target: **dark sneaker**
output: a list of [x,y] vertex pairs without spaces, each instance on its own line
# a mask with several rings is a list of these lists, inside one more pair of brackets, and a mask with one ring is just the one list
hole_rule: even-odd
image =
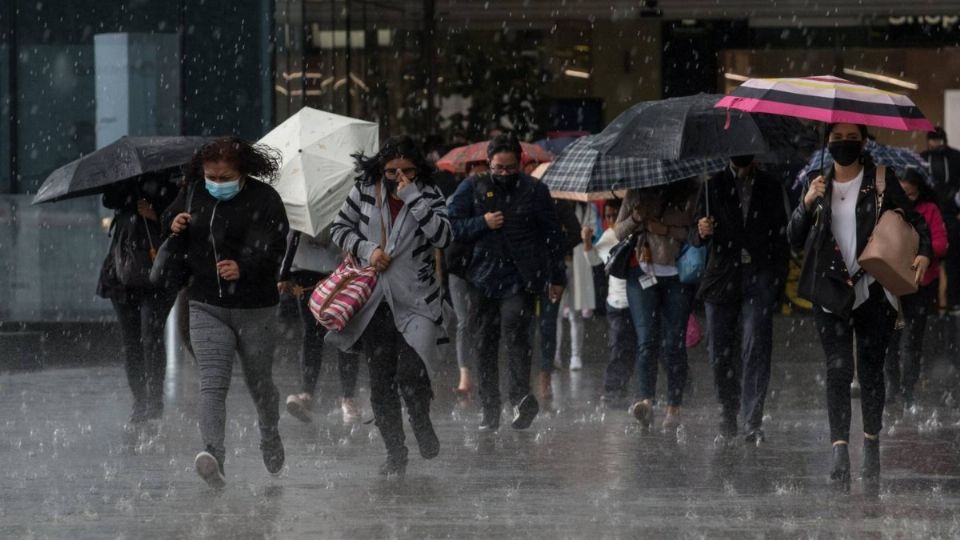
[[225,478],[222,464],[210,451],[201,451],[195,458],[195,469],[198,475],[210,486],[216,488],[223,488],[225,485]]
[[379,475],[388,477],[395,476],[404,476],[408,460],[408,451],[406,447],[402,447],[400,451],[388,455],[386,462],[379,468]]
[[514,417],[511,424],[513,429],[519,430],[528,429],[539,412],[539,405],[536,399],[532,394],[527,394],[514,408]]
[[413,429],[413,436],[417,438],[417,444],[420,448],[420,455],[425,459],[434,459],[440,452],[440,439],[437,438],[437,433],[433,428],[433,422],[429,421],[431,417],[427,416],[423,418],[417,418],[416,421],[410,422],[410,425]]
[[499,409],[483,410],[482,419],[479,428],[480,431],[496,431],[499,429],[501,413]]
[[841,487],[845,487],[849,486],[850,480],[850,464],[848,444],[838,444],[833,446],[832,465],[830,475],[830,479],[832,483]]
[[262,453],[264,465],[270,474],[278,474],[284,465],[285,457],[284,448],[279,434],[269,439],[261,440],[260,447]]
[[653,410],[652,403],[648,400],[636,401],[630,408],[629,412],[644,428],[649,428],[653,422]]
[[750,430],[745,434],[744,439],[747,444],[759,446],[766,441],[765,434],[761,428],[755,428]]
[[152,401],[146,408],[144,415],[145,420],[149,421],[154,420],[158,420],[162,419],[164,407],[162,401]]
[[880,456],[879,439],[865,439],[863,449],[863,461],[861,471],[862,478],[866,480],[875,480],[879,478],[881,470],[880,463]]

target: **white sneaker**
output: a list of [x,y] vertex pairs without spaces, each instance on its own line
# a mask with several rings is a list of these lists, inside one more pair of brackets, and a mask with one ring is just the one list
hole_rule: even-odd
[[313,404],[312,395],[305,393],[289,395],[286,401],[286,409],[292,416],[305,423],[312,423],[312,410]]
[[220,468],[220,465],[215,456],[206,451],[201,451],[195,458],[195,469],[199,476],[209,485],[215,488],[221,488],[225,486],[225,478]]
[[583,367],[582,359],[578,356],[572,356],[570,362],[570,371],[580,371]]
[[355,398],[342,398],[341,408],[343,416],[343,423],[352,423],[360,421],[362,417],[361,409]]

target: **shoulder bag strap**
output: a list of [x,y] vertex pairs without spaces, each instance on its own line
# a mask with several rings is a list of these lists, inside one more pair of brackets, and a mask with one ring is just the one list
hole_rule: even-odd
[[885,177],[886,167],[881,165],[876,167],[875,184],[876,195],[877,199],[876,218],[875,226],[879,219],[882,210],[882,206],[885,193],[886,184],[885,183]]
[[386,232],[384,222],[384,218],[382,210],[383,204],[381,193],[381,182],[379,179],[375,184],[376,202],[376,206],[380,216],[380,229],[381,235],[380,248],[384,251],[386,243]]

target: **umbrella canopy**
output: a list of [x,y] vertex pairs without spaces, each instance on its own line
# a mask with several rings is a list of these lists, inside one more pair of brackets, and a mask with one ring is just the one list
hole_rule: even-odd
[[763,154],[794,145],[795,138],[804,131],[803,124],[796,119],[772,115],[753,115],[740,111],[725,111],[714,107],[723,96],[708,94],[693,95],[638,103],[622,113],[598,135],[594,136],[594,148],[612,156],[670,160],[696,158],[708,158]]
[[571,144],[576,141],[579,137],[574,137],[567,136],[563,137],[542,139],[535,142],[535,145],[550,152],[555,156],[560,154],[564,150]]
[[592,198],[609,198],[611,192],[635,188],[647,188],[682,180],[705,173],[715,172],[726,166],[727,160],[718,158],[698,158],[683,160],[663,160],[615,157],[602,154],[593,147],[592,137],[584,137],[569,146],[551,165],[541,179],[550,189],[554,197],[582,200]]
[[[553,198],[587,202],[597,200],[605,200],[615,198],[621,199],[625,196],[626,190],[614,190],[616,191],[602,192],[579,193],[569,192],[551,192]],[[550,161],[539,165],[530,175],[537,179],[542,179],[552,164]]]
[[263,137],[259,142],[277,149],[281,154],[281,166],[277,181],[274,186],[284,203],[291,228],[315,236],[332,222],[354,184],[355,176],[353,154],[360,153],[371,155],[377,152],[379,132],[377,124],[305,107]]
[[820,76],[801,78],[767,78],[749,79],[717,103],[717,107],[756,113],[766,113],[815,120],[827,123],[850,123],[904,131],[933,131],[933,126],[924,116],[916,105],[906,96],[858,84],[832,76]]
[[196,150],[206,139],[202,137],[161,136],[151,137],[124,136],[109,145],[65,165],[52,172],[40,187],[32,204],[57,201],[104,192],[111,185],[144,174],[182,166],[188,163]]
[[[929,164],[918,154],[910,149],[879,144],[872,140],[868,140],[864,147],[864,151],[871,156],[874,163],[892,168],[901,176],[906,168],[915,168],[924,177],[925,181],[930,182]],[[797,182],[802,184],[809,175],[833,165],[833,159],[828,150],[822,149],[814,153],[806,165],[797,175]]]
[[[487,151],[489,141],[473,143],[469,145],[458,147],[451,150],[437,161],[436,166],[440,169],[452,173],[465,174],[467,164],[480,161],[487,162]],[[541,162],[548,162],[553,160],[553,154],[536,145],[527,143],[521,143],[523,153],[521,161],[525,163],[532,161]]]

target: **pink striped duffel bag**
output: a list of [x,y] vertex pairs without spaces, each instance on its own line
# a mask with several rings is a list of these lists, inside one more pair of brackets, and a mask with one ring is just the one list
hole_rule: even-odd
[[368,300],[377,282],[377,271],[372,267],[359,267],[348,256],[330,276],[318,283],[311,295],[309,302],[309,308],[320,325],[330,331],[341,331]]

